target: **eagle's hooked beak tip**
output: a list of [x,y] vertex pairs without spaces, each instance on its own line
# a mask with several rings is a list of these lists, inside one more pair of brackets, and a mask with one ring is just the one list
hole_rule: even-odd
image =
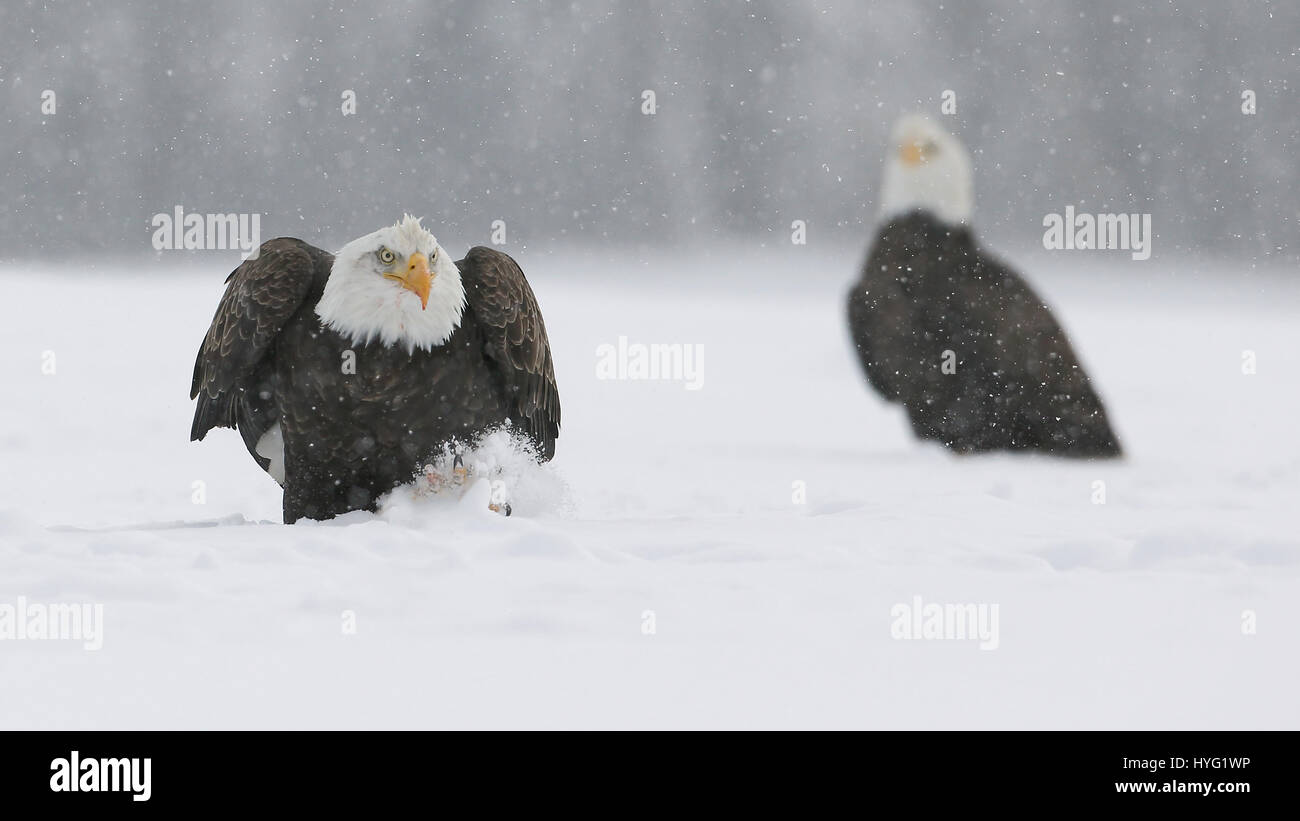
[[424,254],[416,252],[409,257],[406,271],[402,278],[402,286],[413,292],[420,298],[422,310],[426,310],[432,282],[433,275],[430,271],[427,258]]

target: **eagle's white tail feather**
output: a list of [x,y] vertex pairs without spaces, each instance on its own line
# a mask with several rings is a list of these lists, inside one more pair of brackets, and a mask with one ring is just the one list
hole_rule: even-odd
[[256,447],[257,454],[271,461],[266,471],[283,487],[285,483],[285,465],[283,436],[278,422],[259,438]]

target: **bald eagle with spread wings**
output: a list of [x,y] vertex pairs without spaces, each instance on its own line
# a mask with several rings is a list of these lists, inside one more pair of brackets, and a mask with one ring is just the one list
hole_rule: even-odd
[[213,427],[236,428],[255,461],[283,487],[283,521],[330,518],[352,510],[375,510],[380,497],[413,478],[423,463],[445,448],[507,425],[529,442],[539,462],[553,458],[560,425],[560,406],[549,343],[538,303],[519,266],[509,255],[479,246],[455,263],[418,219],[408,216],[396,224],[350,242],[334,255],[293,237],[272,239],[233,272],[195,363],[190,397],[198,399],[190,440],[202,440]]

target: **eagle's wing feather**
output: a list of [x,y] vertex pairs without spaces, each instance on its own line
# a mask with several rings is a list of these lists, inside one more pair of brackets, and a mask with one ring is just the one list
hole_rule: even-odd
[[544,460],[553,456],[562,416],[549,344],[541,312],[535,296],[518,264],[507,254],[477,245],[457,264],[465,287],[468,305],[486,335],[486,355],[498,373],[510,408],[512,421],[530,436]]
[[332,259],[329,254],[295,238],[277,238],[262,244],[257,258],[249,259],[236,268],[227,279],[227,287],[196,359],[190,395],[198,400],[190,439],[202,440],[213,427],[239,427],[251,453],[263,464],[254,449],[257,439],[279,418],[269,398],[258,384],[272,376],[266,366],[277,334],[301,307],[323,267],[326,272]]
[[994,257],[980,251],[969,262],[962,282],[968,285],[983,283],[983,295],[968,291],[965,296],[988,330],[984,356],[995,366],[1004,395],[1017,437],[1024,437],[1032,447],[1064,454],[1091,456],[1120,455],[1121,448],[1107,418],[1105,410],[1066,333],[1044,301],[1018,273]]
[[856,352],[870,384],[888,400],[907,404],[916,392],[918,374],[928,374],[930,351],[926,349],[920,362],[917,357],[923,341],[918,338],[916,296],[910,283],[920,282],[923,273],[942,264],[943,236],[926,222],[912,218],[889,222],[879,231],[861,271],[861,277],[849,294],[848,305],[849,326]]

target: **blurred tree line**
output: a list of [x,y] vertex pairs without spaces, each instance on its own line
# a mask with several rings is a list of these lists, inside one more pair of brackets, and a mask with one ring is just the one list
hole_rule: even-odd
[[[891,122],[906,110],[927,110],[963,138],[976,158],[976,225],[995,242],[1036,247],[1044,214],[1071,204],[1085,211],[1152,212],[1156,255],[1185,253],[1273,263],[1297,260],[1300,4],[1290,2],[1131,3],[1118,0],[920,2],[506,2],[325,4],[306,2],[11,2],[0,9],[0,98],[4,105],[0,180],[9,206],[0,215],[0,256],[19,259],[149,252],[150,217],[182,204],[189,211],[263,213],[263,237],[289,233],[331,247],[410,211],[423,216],[453,252],[487,240],[493,219],[506,220],[511,245],[690,243],[716,237],[788,243],[793,219],[807,221],[809,241],[862,244],[875,220],[881,157]],[[956,115],[939,114],[943,91],[956,92]],[[42,91],[56,92],[56,113],[42,114]],[[1245,90],[1255,93],[1257,113],[1242,113]],[[341,110],[348,89],[357,96],[354,116]],[[646,91],[654,91],[655,113],[644,113]]]

